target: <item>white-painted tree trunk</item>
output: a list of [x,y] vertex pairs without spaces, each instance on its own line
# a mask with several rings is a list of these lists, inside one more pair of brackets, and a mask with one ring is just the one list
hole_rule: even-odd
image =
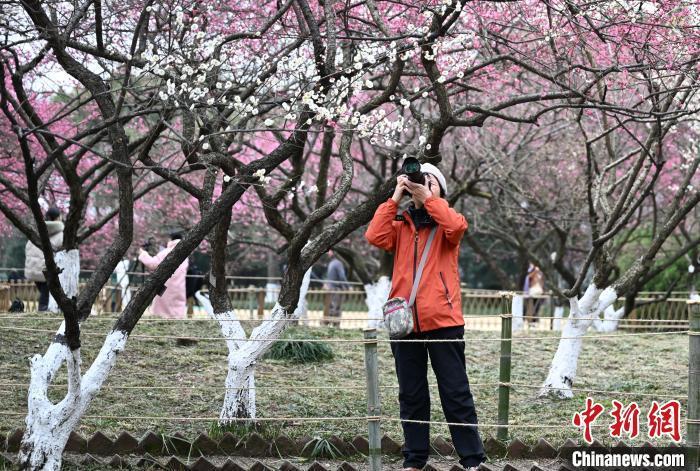
[[[264,354],[274,341],[288,325],[290,320],[297,319],[303,311],[310,280],[311,270],[307,270],[303,278],[300,293],[300,299],[294,312],[290,317],[277,303],[273,309],[271,315],[255,328],[248,340],[242,325],[233,311],[221,313],[214,313],[209,299],[200,292],[196,292],[196,297],[207,313],[218,321],[228,349],[228,370],[225,384],[226,390],[223,404],[220,412],[219,425],[225,425],[234,422],[236,418],[255,418],[256,414],[254,373],[257,360]],[[254,339],[268,339],[255,342]]]
[[[59,275],[59,280],[68,299],[78,295],[78,278],[80,267],[78,250],[72,250],[70,251],[59,251],[54,255],[57,266],[64,270]],[[48,374],[47,381],[50,383],[61,366],[66,359],[66,350],[62,344],[54,342],[49,345],[44,356],[45,360],[46,373]],[[49,308],[53,312],[59,312],[58,307],[53,297],[50,295]],[[63,321],[57,331],[57,335],[63,335],[65,331],[65,324]]]
[[280,284],[275,282],[267,282],[265,289],[266,289],[265,300],[266,303],[274,302],[278,299],[280,288]]
[[[80,266],[79,251],[76,249],[68,251],[62,250],[55,253],[54,257],[56,264],[62,271],[59,275],[60,284],[69,299],[77,295],[78,289]],[[48,308],[50,312],[58,313],[60,310],[53,296],[50,293]]]
[[242,325],[232,310],[223,313],[213,314],[219,323],[223,335],[226,339],[228,350],[228,369],[225,385],[226,389],[224,400],[220,414],[220,424],[230,422],[229,418],[242,417],[255,417],[256,411],[254,374],[254,366],[248,370],[243,384],[238,384],[236,375],[232,366],[236,364],[236,355],[243,346],[244,341],[235,339],[245,339],[246,335]]
[[[123,350],[126,337],[124,333],[112,332],[107,338],[98,356],[84,377],[80,375],[80,349],[72,352],[63,343],[52,342],[43,356],[37,354],[32,358],[30,367],[31,377],[28,395],[28,414],[25,420],[26,428],[20,447],[19,460],[22,469],[41,470],[60,470],[62,453],[70,433],[74,429],[108,374],[115,361],[117,352]],[[59,275],[60,284],[68,298],[77,297],[80,264],[78,250],[56,252],[55,257],[57,267],[64,269]],[[67,365],[69,389],[63,400],[54,405],[47,397],[47,390],[65,360]],[[50,308],[55,312],[59,311],[56,301],[50,297]],[[65,332],[65,321],[56,332],[60,338]]]
[[523,318],[524,304],[524,299],[522,295],[517,295],[517,294],[512,297],[512,312],[513,316],[512,323],[512,331],[522,330],[524,326]]
[[[117,353],[123,351],[128,337],[125,332],[113,331],[107,337],[98,355],[84,376],[80,369],[81,363],[80,348],[71,352],[65,345],[53,343],[43,357],[38,354],[31,359],[31,376],[28,399],[28,414],[26,418],[26,429],[21,443],[19,455],[20,468],[35,471],[58,471],[61,466],[62,454],[70,434],[75,428],[116,362]],[[68,374],[68,390],[64,399],[54,405],[47,397],[48,389],[63,358],[66,359]]]
[[381,276],[376,282],[371,284],[369,283],[364,285],[366,296],[365,302],[368,308],[368,320],[367,327],[378,329],[383,328],[383,306],[388,299],[391,287],[391,279],[387,276]]
[[127,259],[123,259],[125,260],[120,261],[115,268],[115,272],[117,279],[117,284],[120,288],[121,294],[121,308],[123,309],[129,302],[131,298],[130,279],[129,280],[128,270],[131,262]]
[[226,340],[228,351],[228,370],[225,385],[226,389],[224,400],[220,414],[220,423],[231,417],[255,417],[255,404],[254,371],[251,370],[245,385],[240,387],[236,387],[232,366],[235,362],[236,354],[243,343],[240,339],[245,339],[246,335],[242,325],[233,310],[221,313],[214,313],[213,308],[208,298],[199,291],[194,295],[208,315],[218,321],[223,336]]
[[568,320],[563,329],[558,348],[552,361],[548,375],[538,395],[542,396],[551,395],[562,398],[573,398],[572,386],[576,375],[577,363],[582,348],[583,340],[580,336],[584,335],[593,322],[592,318],[596,318],[604,311],[615,302],[618,296],[614,289],[610,287],[602,290],[591,283],[581,298],[570,298],[570,312]]
[[[302,288],[300,288],[300,298],[296,309],[294,315],[294,319],[306,319],[308,316],[308,310],[307,295],[310,282],[311,270],[308,270],[302,282]],[[307,277],[309,281],[306,285],[306,289],[303,285]]]
[[613,305],[609,305],[603,312],[602,318],[593,320],[593,327],[597,332],[608,333],[616,331],[619,325],[620,320],[624,314],[624,307],[617,309],[615,309]]
[[555,306],[554,313],[554,317],[553,321],[552,328],[555,331],[559,331],[561,330],[562,320],[564,312],[564,307],[562,306]]

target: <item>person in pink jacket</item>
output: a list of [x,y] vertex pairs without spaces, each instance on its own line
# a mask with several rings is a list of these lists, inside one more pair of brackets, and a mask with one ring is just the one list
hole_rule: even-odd
[[[178,267],[170,278],[165,283],[166,288],[162,295],[156,295],[151,306],[151,311],[153,315],[164,318],[185,319],[187,310],[186,303],[186,275],[188,267],[188,259],[185,259],[182,264]],[[138,258],[144,265],[147,270],[151,271],[155,270],[158,266],[180,241],[182,235],[174,233],[170,236],[171,238],[166,247],[154,256],[149,255],[145,250],[141,249]]]

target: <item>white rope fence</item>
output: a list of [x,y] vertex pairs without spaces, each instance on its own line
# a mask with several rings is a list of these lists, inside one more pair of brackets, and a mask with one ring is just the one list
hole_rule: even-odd
[[[132,385],[106,385],[99,388],[105,390],[222,390],[255,390],[262,389],[279,390],[282,385],[272,385],[248,387],[232,387],[209,385],[150,386]],[[547,386],[547,389],[561,390],[565,389],[573,391],[612,395],[622,395],[640,397],[673,398],[687,400],[688,396],[684,395],[648,393],[580,388],[562,388]],[[294,390],[366,390],[366,386],[357,386],[338,385],[334,386],[294,386]],[[527,388],[541,389],[543,387],[534,384],[494,382],[476,383],[469,382],[470,387],[504,386],[512,388],[522,387]],[[29,387],[28,383],[0,383],[0,388],[17,389],[25,389]],[[387,386],[379,386],[380,389],[398,389],[399,385],[389,385]],[[52,383],[51,387],[68,387],[67,383]],[[428,384],[429,388],[437,388],[438,384]]]
[[[484,423],[475,424],[438,421],[428,421],[403,419],[387,416],[376,415],[378,416],[310,417],[267,417],[245,418],[226,418],[230,421],[241,422],[314,422],[337,421],[383,421],[413,423],[467,427],[492,428],[560,428],[570,427],[571,423],[549,424],[508,424]],[[219,416],[191,417],[165,416],[142,416],[136,415],[130,416],[108,415],[84,415],[84,419],[119,420],[137,420],[203,421],[219,421]],[[8,412],[0,411],[0,416],[24,416],[27,412]],[[592,427],[609,427],[604,424],[591,424]]]
[[[213,337],[191,336],[134,334],[129,336],[130,339],[146,339],[150,340],[165,339],[208,341],[215,341],[258,342],[267,341],[276,342],[280,341],[285,342],[291,341],[313,343],[345,343],[356,344],[379,343],[437,343],[489,341],[503,342],[500,337],[489,337],[457,339],[379,339],[375,340],[324,338],[226,338],[222,336]],[[698,335],[687,330],[664,332],[648,332],[617,334],[607,334],[572,336],[520,337],[512,337],[511,341],[530,341],[590,338],[595,340],[602,339],[608,340],[618,338],[638,336],[663,335],[677,335],[681,334]],[[56,334],[56,330],[0,326],[0,330]],[[81,335],[90,336],[104,336],[104,333],[92,332],[81,332]]]
[[[158,335],[134,334],[129,338],[148,340],[170,339],[196,341],[278,342],[322,343],[373,345],[384,344],[400,343],[505,342],[561,340],[574,339],[610,340],[635,337],[680,335],[699,336],[700,332],[685,330],[674,330],[662,332],[607,333],[571,336],[562,336],[557,331],[547,336],[521,336],[516,334],[509,338],[495,337],[481,337],[453,339],[321,338],[226,338],[220,335],[213,337],[206,336]],[[226,419],[232,422],[288,422],[292,423],[358,421],[366,422],[379,421],[465,427],[475,427],[499,429],[563,429],[572,427],[572,423],[482,423],[476,424],[426,420],[411,420],[382,415],[371,415],[380,409],[368,409],[369,415],[301,417],[293,416],[242,418]],[[648,398],[672,398],[679,401],[688,401],[689,395],[675,395],[670,392],[648,393],[599,389],[580,387],[556,387],[505,381],[492,382],[470,383],[470,387],[506,387],[512,392],[521,392],[518,388],[525,389],[565,390],[583,393]],[[102,389],[123,390],[194,390],[211,391],[242,390],[279,390],[281,385],[266,385],[236,388],[214,385],[187,385],[165,386],[135,385],[108,385]],[[109,420],[195,422],[212,422],[221,420],[219,416],[121,415],[85,415],[84,419]],[[689,320],[641,319],[621,319],[616,321],[679,328],[689,328]],[[347,391],[367,389],[367,385],[344,385],[320,386],[304,385],[291,388],[301,391],[320,390]],[[8,331],[49,334],[56,334],[55,329],[45,329],[0,324],[0,331]],[[35,320],[63,321],[61,317],[39,317],[2,315],[0,321]],[[144,318],[149,322],[221,322],[216,319],[170,319]],[[0,389],[24,389],[30,387],[25,382],[0,382]],[[493,318],[508,319],[513,318],[513,314],[491,314],[487,315],[465,315],[464,318]],[[0,411],[0,416],[13,417],[26,417],[27,411],[6,411]],[[230,319],[231,322],[281,322],[276,319],[248,319],[244,320]],[[603,318],[569,318],[561,318],[562,321],[595,320],[607,321]],[[328,319],[283,319],[284,322],[324,321]],[[337,317],[327,320],[336,321],[366,321],[366,318],[352,319]],[[105,333],[86,331],[80,335],[98,337],[104,337]],[[383,390],[397,390],[398,385],[377,386]],[[107,321],[116,320],[116,317],[97,317],[89,318]],[[530,316],[521,317],[548,320],[552,317]],[[685,419],[686,424],[696,424],[700,421],[695,419]],[[54,383],[51,387],[67,387],[67,383]],[[605,424],[592,424],[591,427],[610,427]],[[429,384],[429,388],[436,388],[437,384]]]
[[[162,322],[167,323],[176,322],[300,322],[315,322],[319,321],[323,322],[352,321],[368,321],[367,317],[361,318],[329,317],[320,318],[301,318],[277,320],[273,319],[229,319],[193,318],[171,319],[167,318],[145,317],[141,318],[138,322]],[[689,324],[689,320],[677,319],[640,319],[624,318],[617,320],[608,320],[598,317],[576,317],[575,320],[597,320],[610,322],[627,323]],[[0,320],[22,320],[33,321],[38,320],[45,321],[64,321],[63,317],[52,317],[8,315],[0,315]],[[478,314],[474,315],[463,315],[462,318],[467,319],[500,318],[507,317],[512,317],[512,314]],[[115,321],[119,318],[115,316],[97,315],[87,318],[91,321]],[[519,317],[526,319],[538,319],[546,321],[556,319],[548,316],[532,316],[524,315]],[[562,321],[568,321],[572,319],[568,317],[558,318]]]

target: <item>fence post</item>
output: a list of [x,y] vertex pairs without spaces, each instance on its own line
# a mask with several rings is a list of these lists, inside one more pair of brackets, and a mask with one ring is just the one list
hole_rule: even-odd
[[0,289],[0,311],[8,311],[11,306],[10,294],[10,290],[9,286],[2,286]]
[[115,300],[114,311],[117,312],[121,312],[125,306],[121,306],[123,305],[122,290],[121,288],[118,284],[115,288]]
[[257,295],[258,315],[259,319],[263,319],[264,318],[265,308],[265,289],[261,289],[257,291]]
[[190,319],[194,317],[194,298],[190,297],[191,298],[187,298],[186,305],[187,303],[187,318],[189,318]]
[[512,303],[512,293],[507,293],[503,292],[501,295],[501,332],[500,353],[499,376],[498,403],[498,425],[504,425],[507,427],[498,427],[497,434],[498,439],[504,441],[508,440],[508,432],[510,393],[511,365],[512,315],[510,311]]
[[687,301],[688,307],[688,314],[690,323],[689,340],[689,375],[688,398],[687,431],[686,445],[688,448],[686,470],[691,471],[697,471],[700,461],[699,454],[700,456],[700,300],[691,300]]
[[[324,306],[323,309],[323,319],[324,321],[329,317],[331,301],[331,294],[328,290],[324,290],[323,293]],[[320,324],[323,326],[323,322]]]
[[254,319],[254,306],[255,304],[254,287],[249,286],[248,289],[247,296],[249,312],[249,318],[250,320]]
[[367,408],[368,416],[377,418],[368,418],[369,466],[369,471],[381,471],[381,443],[379,414],[381,414],[381,410],[379,390],[377,344],[377,331],[373,328],[364,329],[365,360],[367,383]]

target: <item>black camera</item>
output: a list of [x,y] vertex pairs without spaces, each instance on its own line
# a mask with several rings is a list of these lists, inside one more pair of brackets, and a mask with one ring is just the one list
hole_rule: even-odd
[[[418,184],[425,185],[426,183],[425,173],[421,172],[421,165],[417,158],[413,157],[407,157],[404,161],[400,170],[399,171],[399,175],[406,175],[410,181]],[[404,189],[403,195],[411,197],[411,193]]]

